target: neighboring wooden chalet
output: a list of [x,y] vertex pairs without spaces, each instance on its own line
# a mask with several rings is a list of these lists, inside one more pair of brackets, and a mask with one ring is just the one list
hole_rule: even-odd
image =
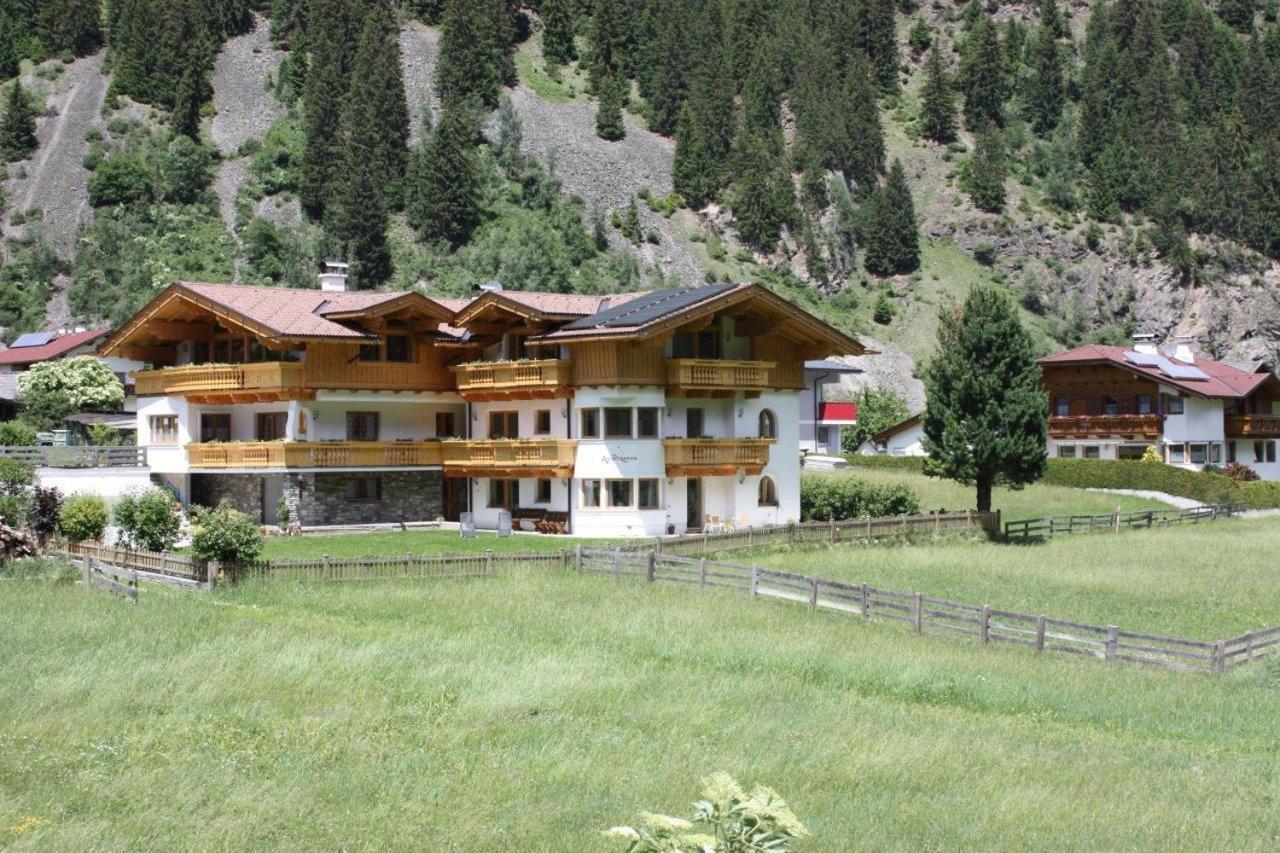
[[634,535],[701,529],[705,523],[773,523],[799,517],[799,393],[805,386],[805,360],[866,353],[861,344],[758,285],[716,284],[610,296],[512,292],[488,285],[476,299],[432,299],[420,293],[346,292],[340,275],[330,274],[322,291],[177,282],[165,290],[103,344],[102,354],[141,359],[153,368],[137,374],[140,443],[148,447],[151,469],[187,499],[204,505],[225,498],[270,523],[282,501],[304,525],[452,519],[471,511],[480,526],[495,526],[503,510],[529,522],[549,517],[576,533]]

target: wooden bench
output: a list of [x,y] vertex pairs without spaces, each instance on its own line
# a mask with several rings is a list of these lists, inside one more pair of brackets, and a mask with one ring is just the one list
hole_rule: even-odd
[[550,511],[546,511],[542,520],[535,524],[537,531],[548,534],[568,534],[567,530],[569,517],[567,512]]
[[529,522],[531,529],[541,529],[539,525],[543,522],[546,516],[546,510],[534,508],[516,508],[512,513],[512,518],[513,526],[517,529],[524,530],[523,522]]

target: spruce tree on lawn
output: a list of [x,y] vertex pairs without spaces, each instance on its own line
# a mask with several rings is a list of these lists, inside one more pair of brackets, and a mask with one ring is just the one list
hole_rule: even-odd
[[975,486],[977,509],[985,513],[992,509],[992,490],[997,484],[1018,488],[1038,480],[1045,469],[1049,403],[1042,384],[1034,346],[1009,298],[991,285],[975,285],[962,309],[946,308],[941,312],[936,353],[925,372],[926,409],[923,415],[924,444],[930,455],[925,464],[926,473]]
[[0,158],[7,162],[12,162],[25,159],[33,153],[37,146],[35,116],[29,96],[18,80],[11,85],[5,104],[4,116],[0,121]]
[[546,62],[558,65],[567,64],[578,57],[574,40],[576,25],[573,14],[573,6],[571,0],[542,0],[540,7],[540,15],[543,25],[543,54]]
[[623,139],[626,134],[623,112],[623,108],[629,81],[619,73],[601,81],[598,86],[599,97],[596,118],[596,132],[600,138],[609,141],[617,141]]
[[443,103],[440,118],[430,140],[415,154],[409,188],[408,219],[423,239],[430,241],[443,240],[454,249],[467,241],[480,220],[480,197],[481,181],[474,154],[475,128],[469,108],[461,99],[454,97]]
[[942,143],[948,143],[954,140],[956,135],[954,95],[943,63],[939,45],[935,42],[928,54],[925,70],[926,78],[921,89],[921,129],[926,138]]
[[883,184],[872,193],[868,203],[868,211],[864,244],[865,249],[864,262],[868,271],[876,275],[886,276],[913,271],[919,264],[919,235],[912,197],[901,162],[895,159]]
[[1007,169],[1003,140],[999,128],[990,121],[977,135],[975,149],[971,159],[966,183],[968,191],[974,203],[979,209],[993,213],[1002,213],[1005,203],[1005,184]]

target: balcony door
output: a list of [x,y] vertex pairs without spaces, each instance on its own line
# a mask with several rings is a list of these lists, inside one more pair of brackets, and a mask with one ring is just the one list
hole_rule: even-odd
[[490,440],[505,439],[519,439],[518,412],[512,411],[496,411],[489,414],[489,436]]
[[702,483],[700,478],[690,477],[687,480],[687,517],[686,526],[688,530],[700,530],[703,525],[703,516]]
[[256,423],[255,436],[257,441],[280,441],[285,439],[286,435],[287,413],[283,412],[273,412],[271,413],[259,413],[256,417]]
[[704,434],[704,410],[701,408],[688,408],[686,411],[686,436],[689,438],[701,438]]
[[229,442],[231,438],[231,421],[230,414],[220,413],[216,414],[202,414],[200,424],[200,443],[219,442]]

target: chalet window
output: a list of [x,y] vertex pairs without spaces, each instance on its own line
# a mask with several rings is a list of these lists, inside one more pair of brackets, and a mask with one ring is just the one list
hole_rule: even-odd
[[497,411],[489,413],[489,439],[514,439],[519,437],[518,412],[514,411]]
[[489,479],[489,496],[488,507],[505,509],[512,512],[519,504],[519,480]]
[[1140,461],[1150,445],[1120,445],[1117,449],[1117,458],[1121,460],[1132,461]]
[[1272,463],[1276,461],[1276,442],[1272,441],[1254,441],[1254,461],[1260,463],[1265,462]]
[[607,485],[609,497],[609,506],[619,508],[629,508],[633,506],[633,481],[629,479],[612,479],[607,481]]
[[600,480],[596,479],[582,481],[582,506],[588,508],[599,508],[601,505],[601,499],[602,485]]
[[1233,463],[1237,462],[1237,443],[1233,440],[1227,442],[1226,454],[1227,454],[1227,463]]
[[535,503],[546,504],[550,504],[552,497],[552,484],[550,479],[538,479],[536,482],[536,490]]
[[1152,413],[1152,399],[1150,395],[1143,394],[1137,397],[1137,413],[1141,415],[1148,415]]
[[382,481],[381,477],[362,476],[347,479],[345,489],[346,500],[354,502],[367,502],[378,501],[382,499]]
[[411,361],[411,349],[409,337],[400,335],[387,336],[386,343],[386,361],[396,363],[406,363]]
[[642,438],[659,438],[659,408],[638,408],[637,413],[637,437]]
[[240,364],[245,362],[245,343],[243,339],[235,339],[230,341],[229,350],[229,357],[228,359],[231,363]]
[[1077,454],[1077,450],[1075,445],[1060,445],[1058,448],[1058,458],[1076,458]]
[[774,439],[777,437],[777,418],[771,410],[765,409],[759,414],[759,438]]
[[673,342],[673,354],[677,358],[715,359],[719,357],[719,335],[717,329],[708,329],[697,332],[683,331],[675,334]]
[[380,419],[378,412],[347,412],[346,421],[347,441],[377,441],[379,437]]
[[283,440],[286,435],[286,428],[288,415],[284,412],[273,412],[271,413],[259,413],[256,417],[255,438],[260,441],[274,441]]
[[231,440],[231,419],[230,414],[221,413],[217,414],[205,414],[201,416],[200,439],[201,443],[214,442],[227,442]]
[[192,363],[197,364],[201,364],[208,363],[210,359],[210,343],[206,341],[193,342],[192,349]]
[[1109,396],[1104,398],[1104,414],[1108,416],[1118,416],[1120,413],[1120,408],[1118,400]]
[[1190,444],[1190,461],[1194,464],[1205,464],[1207,460],[1207,446],[1204,444]]
[[817,435],[817,442],[821,445],[827,445],[830,440],[830,431],[829,427],[823,426],[818,428]]
[[638,505],[640,509],[660,509],[659,480],[655,478],[653,479],[640,479],[638,482]]
[[1100,459],[1100,447],[1097,445],[1086,445],[1083,450],[1083,457],[1086,459]]
[[381,359],[381,348],[379,344],[374,343],[372,344],[363,344],[359,346],[358,357],[360,362],[379,362]]
[[537,435],[549,435],[551,431],[551,411],[544,409],[535,411],[535,422],[534,433]]
[[765,476],[760,479],[758,490],[758,505],[764,507],[778,507],[778,499],[774,480],[770,477]]
[[217,340],[212,343],[213,359],[213,363],[229,363],[230,357],[229,340]]
[[1185,400],[1180,397],[1172,395],[1165,395],[1166,404],[1165,407],[1165,413],[1172,415],[1182,415],[1185,411]]
[[704,410],[700,408],[691,408],[686,410],[686,436],[690,438],[700,438],[704,433]]
[[1222,446],[1217,443],[1213,443],[1208,446],[1208,462],[1213,465],[1219,465],[1222,461]]
[[1059,417],[1066,417],[1070,415],[1069,399],[1066,397],[1057,397],[1055,403],[1055,415]]
[[176,445],[178,441],[178,416],[165,415],[167,416],[151,416],[150,423],[151,445]]
[[248,361],[254,363],[259,363],[265,361],[265,350],[259,341],[255,340],[249,341]]
[[633,411],[629,408],[604,408],[605,438],[631,438],[633,434]]
[[600,438],[600,415],[598,409],[583,409],[581,412],[581,438]]
[[1185,462],[1186,456],[1186,449],[1184,444],[1173,444],[1169,446],[1169,462],[1172,464],[1181,464]]
[[457,437],[455,413],[451,412],[438,412],[435,414],[436,438]]

